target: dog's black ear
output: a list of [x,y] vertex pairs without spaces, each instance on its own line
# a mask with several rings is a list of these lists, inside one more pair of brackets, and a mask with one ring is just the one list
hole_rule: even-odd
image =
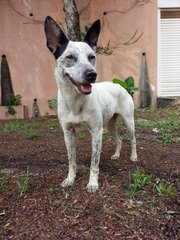
[[91,48],[95,49],[96,47],[96,46],[98,39],[100,31],[100,21],[99,19],[95,21],[89,29],[85,36],[84,41],[88,43],[89,44]]
[[44,27],[46,37],[47,41],[47,46],[49,49],[55,56],[56,57],[57,52],[63,45],[67,45],[68,41],[68,40],[66,36],[63,32],[62,30],[56,22],[49,16],[47,16],[45,20]]

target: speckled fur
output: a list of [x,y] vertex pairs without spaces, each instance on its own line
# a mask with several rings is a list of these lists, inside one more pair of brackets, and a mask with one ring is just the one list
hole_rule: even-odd
[[[92,92],[87,95],[81,94],[74,83],[81,84],[87,83],[84,77],[84,73],[87,69],[95,71],[95,54],[92,44],[88,44],[84,42],[75,42],[69,41],[66,47],[57,59],[57,65],[55,70],[55,74],[58,87],[58,117],[64,133],[64,137],[68,153],[69,167],[68,177],[62,182],[61,186],[65,187],[73,185],[75,181],[77,168],[76,161],[75,129],[76,125],[82,125],[88,128],[92,136],[92,152],[90,172],[89,182],[86,189],[90,192],[96,192],[99,187],[98,181],[99,173],[99,165],[102,141],[103,128],[107,125],[117,145],[115,153],[112,157],[112,159],[119,158],[120,156],[121,145],[122,141],[116,129],[115,124],[117,116],[121,115],[129,131],[131,143],[131,161],[137,161],[136,144],[134,125],[134,109],[133,100],[126,90],[119,85],[108,82],[96,83],[92,84]],[[73,55],[72,60],[66,57]],[[46,21],[45,24],[53,24]],[[53,45],[50,41],[51,47],[51,51]],[[59,45],[56,42],[54,46]],[[92,59],[88,56],[94,56]],[[57,28],[57,32],[61,32]],[[73,82],[69,79],[73,79]]]

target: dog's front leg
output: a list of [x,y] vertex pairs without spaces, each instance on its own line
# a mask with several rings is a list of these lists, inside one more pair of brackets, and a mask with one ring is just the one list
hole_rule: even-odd
[[74,183],[76,176],[76,171],[77,167],[76,162],[76,149],[75,134],[75,130],[73,129],[69,129],[71,130],[64,129],[64,137],[67,150],[68,153],[69,169],[67,178],[62,182],[61,186],[64,187],[72,186]]
[[99,186],[98,182],[99,172],[99,168],[100,156],[102,144],[102,137],[103,129],[98,129],[100,130],[95,130],[91,131],[92,139],[92,156],[91,160],[90,175],[89,182],[87,186],[88,193],[89,192],[95,192],[98,190]]

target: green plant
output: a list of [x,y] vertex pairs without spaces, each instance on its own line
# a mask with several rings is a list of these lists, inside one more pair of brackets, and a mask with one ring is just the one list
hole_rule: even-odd
[[161,196],[164,194],[166,194],[170,197],[173,197],[175,193],[174,185],[173,183],[165,182],[161,182],[160,179],[157,178],[155,182],[153,187],[154,191],[157,191],[158,195]]
[[126,89],[129,94],[133,97],[134,93],[139,89],[135,86],[134,82],[134,78],[133,77],[129,77],[124,80],[124,81],[119,79],[115,79],[111,80],[114,82],[112,83],[119,84],[124,88]]
[[86,136],[87,135],[83,132],[79,132],[77,135],[77,139],[82,140],[84,140]]
[[111,138],[111,136],[110,132],[106,129],[104,129],[102,137],[104,140],[107,140]]
[[51,193],[54,194],[58,193],[60,190],[61,189],[56,187],[54,188],[50,188]]
[[178,136],[178,131],[180,128],[180,122],[178,114],[173,111],[172,110],[166,118],[161,118],[161,115],[157,115],[157,119],[153,119],[149,120],[147,119],[137,118],[135,121],[136,129],[138,129],[140,131],[144,131],[145,128],[152,128],[152,130],[157,127],[159,136],[165,143],[172,142],[180,142],[180,138]]
[[9,102],[8,100],[8,105],[13,106],[19,106],[21,103],[22,96],[19,94],[15,95],[16,96],[12,95],[11,96]]
[[9,101],[8,100],[7,109],[6,116],[10,116],[8,115],[14,116],[16,112],[14,108],[13,107],[13,106],[17,106],[21,104],[21,98],[22,98],[20,94],[14,95],[12,94]]
[[55,98],[48,100],[48,105],[49,109],[55,112],[56,114],[57,108],[57,97],[53,97]]
[[174,184],[172,183],[168,183],[167,188],[166,186],[166,191],[169,197],[173,197],[175,194]]
[[23,124],[22,124],[16,120],[13,120],[13,121],[9,123],[5,123],[3,127],[3,131],[8,132],[9,133],[18,131],[23,129],[24,125],[23,127]]
[[20,182],[19,180],[16,182],[20,192],[20,195],[19,196],[21,197],[26,193],[28,186],[31,176],[31,173],[29,171],[29,167],[27,167],[26,174],[22,180]]
[[45,115],[45,117],[49,117],[49,114],[46,110]]
[[174,137],[173,133],[163,133],[161,136],[161,137],[164,141],[165,143],[180,142],[180,138],[176,137]]
[[27,139],[31,139],[29,140],[33,139],[39,135],[37,133],[33,128],[26,126],[24,129],[25,138]]
[[7,174],[2,170],[0,170],[0,189],[2,189],[5,185],[7,182]]
[[132,175],[131,177],[130,175],[130,181],[128,185],[128,193],[132,199],[133,198],[138,194],[142,194],[141,193],[145,192],[145,186],[151,183],[151,175],[146,174],[142,173],[138,168]]
[[166,183],[160,182],[158,183],[157,184],[156,182],[155,187],[158,193],[158,195],[163,195],[166,189]]
[[115,168],[117,168],[119,165],[119,159],[111,159],[111,165]]

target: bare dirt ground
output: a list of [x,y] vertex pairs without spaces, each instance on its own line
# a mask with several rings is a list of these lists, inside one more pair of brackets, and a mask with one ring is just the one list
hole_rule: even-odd
[[[1,171],[0,182],[0,240],[36,240],[85,239],[89,240],[114,239],[129,239],[176,240],[180,239],[180,186],[179,182],[180,168],[180,143],[171,141],[171,135],[165,135],[166,141],[162,141],[159,130],[152,126],[143,127],[137,126],[137,146],[139,162],[135,163],[130,162],[130,145],[124,127],[120,125],[120,131],[125,137],[119,161],[113,161],[109,158],[114,152],[115,145],[107,132],[104,135],[100,166],[100,191],[94,194],[86,192],[86,186],[88,182],[91,151],[91,139],[88,133],[80,130],[77,134],[77,156],[79,167],[76,182],[73,187],[62,189],[60,185],[67,173],[67,156],[62,133],[57,119],[53,117],[24,121],[16,121],[18,130],[14,131],[8,130],[8,124],[13,121],[0,121],[0,167]],[[145,186],[142,191],[131,195],[128,190],[132,180],[131,176],[137,169],[151,177],[150,183]],[[168,119],[168,110],[159,112],[143,111],[136,112],[137,117],[140,121],[156,119]],[[25,180],[28,167],[29,171],[27,186],[22,194],[18,186],[17,181],[22,184]],[[167,191],[157,191],[156,186],[173,186],[173,196]]]

